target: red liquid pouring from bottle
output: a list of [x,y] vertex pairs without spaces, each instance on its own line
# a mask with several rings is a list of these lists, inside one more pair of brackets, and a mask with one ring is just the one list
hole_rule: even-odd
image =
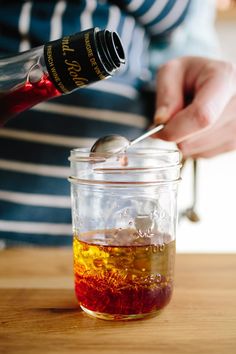
[[35,82],[26,81],[23,85],[18,86],[11,90],[6,93],[0,93],[0,126],[3,126],[7,121],[7,120],[39,103],[40,102],[45,101],[53,97],[60,96],[62,92],[59,92],[46,74],[43,74],[39,81]]

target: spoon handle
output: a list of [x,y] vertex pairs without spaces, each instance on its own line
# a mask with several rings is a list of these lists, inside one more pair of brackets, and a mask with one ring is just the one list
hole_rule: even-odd
[[198,178],[197,173],[197,160],[195,159],[193,159],[193,208],[197,207],[196,206],[197,200],[197,176]]
[[161,124],[155,127],[156,128],[151,129],[142,135],[135,139],[130,142],[130,146],[134,145],[135,144],[152,135],[156,133],[164,128],[164,124]]

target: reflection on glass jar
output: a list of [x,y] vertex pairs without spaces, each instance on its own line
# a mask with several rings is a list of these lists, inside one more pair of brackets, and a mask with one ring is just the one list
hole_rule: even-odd
[[115,156],[107,159],[101,156],[91,155],[87,149],[78,149],[72,150],[70,158],[71,164],[71,186],[73,229],[74,240],[73,245],[74,253],[75,292],[81,307],[84,311],[98,318],[115,320],[134,319],[155,315],[169,303],[173,292],[175,247],[175,233],[177,218],[177,188],[180,177],[179,151],[171,150],[147,149],[129,149],[126,156],[127,164],[122,164],[119,157]]

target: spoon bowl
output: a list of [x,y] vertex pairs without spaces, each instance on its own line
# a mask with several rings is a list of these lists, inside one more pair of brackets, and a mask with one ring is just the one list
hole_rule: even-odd
[[124,152],[131,146],[158,132],[159,131],[165,127],[162,123],[154,128],[149,130],[137,138],[133,140],[129,140],[123,136],[119,135],[108,135],[100,138],[95,142],[90,151],[90,152],[95,153],[99,153],[107,155],[105,156],[110,156]]
[[121,152],[126,150],[130,145],[131,142],[126,138],[122,136],[118,135],[108,135],[98,139],[94,144],[91,149],[90,152],[101,153],[106,155],[110,155],[117,154]]

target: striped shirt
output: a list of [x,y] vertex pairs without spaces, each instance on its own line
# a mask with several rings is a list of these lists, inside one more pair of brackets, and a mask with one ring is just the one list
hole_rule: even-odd
[[1,8],[0,17],[0,56],[9,55],[35,47],[51,40],[92,27],[107,28],[118,32],[122,40],[127,58],[127,64],[119,74],[111,79],[99,82],[70,94],[41,104],[11,120],[0,131],[0,239],[3,245],[71,245],[71,232],[70,187],[67,179],[69,175],[68,156],[71,148],[90,146],[99,136],[115,133],[123,135],[131,139],[139,135],[149,124],[152,118],[154,102],[153,95],[144,89],[154,76],[150,69],[149,54],[151,47],[161,51],[168,46],[175,30],[181,27],[187,17],[191,0],[121,0],[117,1],[95,0],[67,1],[61,0],[21,1],[0,1]]

